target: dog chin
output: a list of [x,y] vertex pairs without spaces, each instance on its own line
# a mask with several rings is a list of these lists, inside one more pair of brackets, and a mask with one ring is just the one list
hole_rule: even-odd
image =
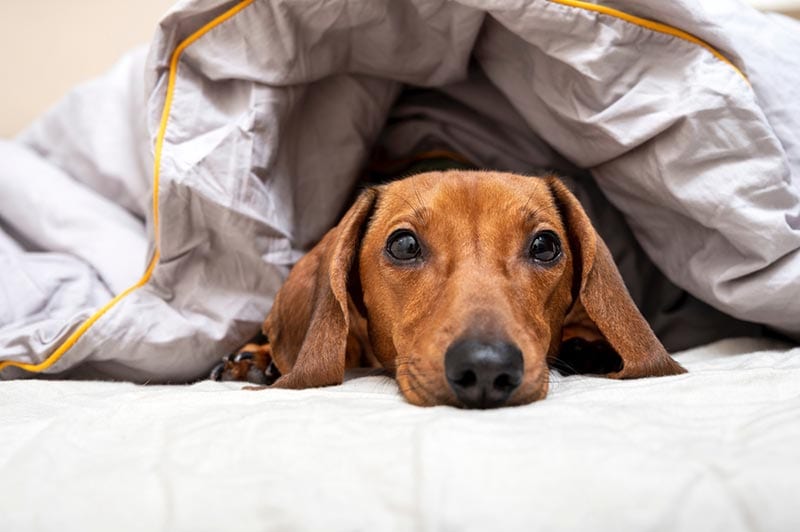
[[[446,389],[446,393],[441,393],[442,387],[423,382],[419,377],[410,377],[400,374],[396,378],[401,393],[407,402],[412,405],[425,407],[440,406],[449,406],[459,408],[468,408],[461,404],[452,392]],[[523,406],[544,399],[549,391],[549,370],[545,368],[530,377],[526,376],[526,380],[501,407]],[[488,409],[495,409],[499,407],[488,407]]]

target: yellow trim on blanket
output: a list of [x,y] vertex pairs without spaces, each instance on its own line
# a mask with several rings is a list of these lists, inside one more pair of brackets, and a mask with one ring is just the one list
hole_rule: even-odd
[[[155,147],[153,182],[153,206],[154,252],[145,272],[138,282],[115,297],[85,321],[44,361],[36,364],[13,361],[0,361],[0,371],[11,365],[32,372],[45,371],[61,358],[83,335],[96,321],[121,300],[135,290],[145,285],[149,280],[160,256],[160,233],[158,204],[161,155],[172,103],[179,60],[185,49],[215,27],[231,18],[251,4],[255,0],[244,0],[202,27],[179,44],[172,53],[166,96]],[[709,44],[690,34],[665,24],[631,15],[615,9],[579,0],[547,0],[553,3],[600,13],[617,18],[653,31],[673,36],[702,47],[712,53],[714,57],[727,64],[747,82],[747,77],[729,60]]]
[[149,280],[160,256],[160,232],[158,202],[159,198],[159,190],[160,168],[163,145],[170,113],[177,74],[177,70],[180,57],[185,49],[215,27],[231,18],[251,4],[255,0],[245,0],[217,17],[196,31],[178,45],[173,52],[171,57],[167,91],[158,134],[156,139],[155,148],[153,180],[153,205],[154,253],[142,277],[138,282],[115,297],[80,325],[78,329],[45,360],[37,364],[9,361],[0,361],[0,371],[9,366],[18,367],[27,371],[36,372],[44,371],[55,363],[72,347],[93,324],[117,303],[135,290],[145,285]]
[[709,51],[714,57],[730,66],[736,73],[749,83],[747,78],[742,71],[737,68],[733,63],[708,43],[686,32],[665,24],[651,20],[642,18],[608,7],[579,0],[548,0],[549,2],[566,6],[595,12],[614,17],[659,33],[666,34],[689,42],[702,47]]

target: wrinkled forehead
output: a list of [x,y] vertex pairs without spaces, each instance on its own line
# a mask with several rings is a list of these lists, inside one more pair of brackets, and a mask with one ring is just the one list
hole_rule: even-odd
[[563,229],[557,205],[546,179],[494,172],[472,171],[447,171],[421,174],[384,185],[370,225],[374,226],[389,227],[406,223],[416,226],[450,226],[469,221],[474,229],[502,226],[507,229],[545,223],[555,229]]

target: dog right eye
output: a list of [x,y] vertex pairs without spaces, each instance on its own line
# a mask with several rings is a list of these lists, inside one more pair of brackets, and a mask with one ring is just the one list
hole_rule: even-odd
[[416,237],[411,231],[405,230],[399,230],[391,234],[387,241],[386,250],[389,255],[394,259],[400,261],[411,261],[418,258],[421,254],[421,247]]

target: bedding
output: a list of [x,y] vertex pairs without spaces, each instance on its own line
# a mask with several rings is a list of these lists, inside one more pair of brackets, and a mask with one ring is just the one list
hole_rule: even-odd
[[335,387],[298,391],[242,391],[240,384],[205,381],[186,386],[145,386],[118,382],[15,380],[0,385],[0,530],[80,531],[173,530],[434,530],[617,531],[622,530],[792,532],[800,528],[800,348],[760,340],[734,338],[678,354],[676,358],[690,370],[686,375],[628,381],[554,375],[549,398],[531,405],[487,411],[466,411],[446,407],[418,408],[404,402],[393,380],[383,376],[360,376]]
[[[80,86],[18,137],[0,145],[0,530],[542,530],[797,531],[800,527],[800,348],[763,337],[766,329],[800,340],[800,110],[795,93],[800,81],[800,25],[787,19],[756,13],[738,2],[518,0],[184,0],[163,17],[150,48],[133,50],[103,77]],[[343,385],[323,389],[243,391],[240,384],[194,381],[257,331],[290,267],[336,220],[373,155],[395,158],[445,145],[480,167],[530,174],[558,170],[580,198],[614,255],[633,298],[688,375],[627,381],[553,374],[548,399],[524,407],[479,411],[409,406],[389,376],[354,372]]]
[[575,186],[598,205],[594,213],[636,300],[662,340],[673,351],[734,335],[760,336],[765,326],[795,340],[800,339],[800,137],[800,112],[794,92],[800,81],[798,23],[758,13],[733,0],[709,3],[620,0],[597,4],[572,0],[244,0],[184,0],[161,20],[150,49],[134,51],[102,78],[79,87],[13,141],[0,141],[0,379],[40,376],[97,377],[153,382],[183,382],[204,376],[219,357],[237,348],[256,332],[289,268],[338,219],[374,149],[400,156],[430,144],[446,143],[479,167],[529,173],[551,168],[576,178]]

